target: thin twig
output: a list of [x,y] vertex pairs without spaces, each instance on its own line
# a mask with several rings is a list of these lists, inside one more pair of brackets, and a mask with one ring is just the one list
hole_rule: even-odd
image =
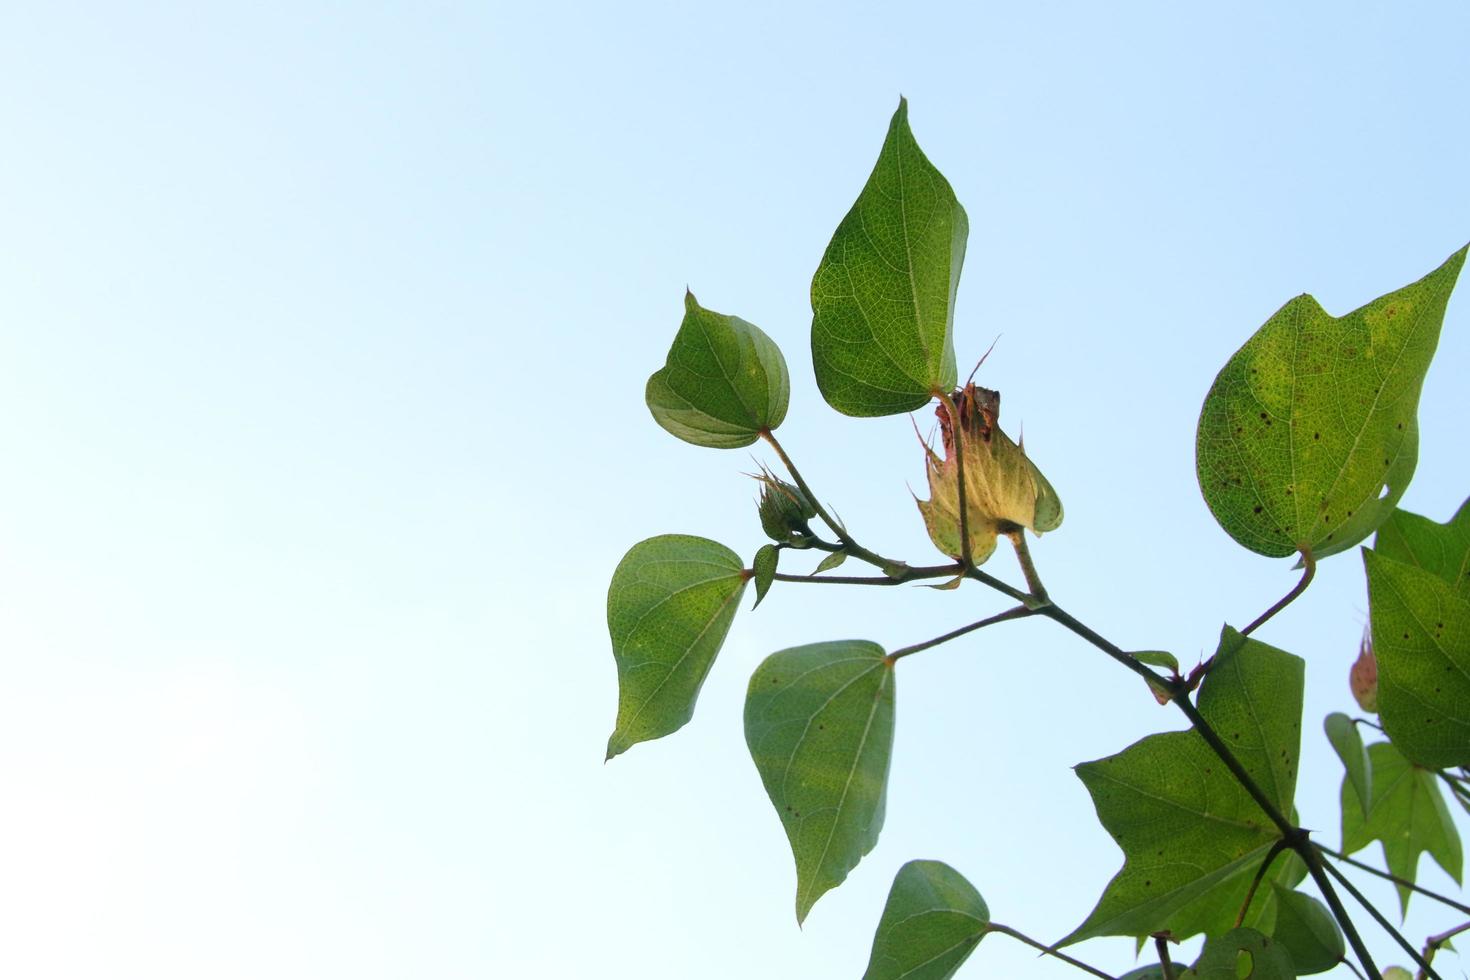
[[1323,865],[1330,874],[1336,878],[1343,887],[1405,951],[1420,967],[1426,977],[1432,980],[1443,980],[1439,975],[1411,944],[1389,921],[1337,868],[1329,864]]
[[1250,906],[1261,883],[1274,860],[1286,847],[1286,840],[1278,839],[1271,847],[1259,866],[1249,887],[1234,924],[1234,928],[1240,928],[1243,924]]
[[854,556],[870,563],[881,567],[892,562],[860,546],[839,522],[828,513],[799,472],[775,436],[768,429],[764,429],[758,434],[770,445],[782,462],[798,487],[805,496],[821,519],[841,541],[843,550]]
[[1304,566],[1304,571],[1301,579],[1294,588],[1258,617],[1249,625],[1239,632],[1243,635],[1248,635],[1277,614],[1303,593],[1313,579],[1315,573],[1316,563],[1309,551],[1303,550],[1301,554]]
[[1366,979],[1356,966],[1349,960],[1343,957],[1339,962],[1350,970],[1358,980],[1366,980]]
[[1470,906],[1425,888],[1412,881],[1357,860],[1345,854],[1317,843],[1316,850],[1337,860],[1409,889],[1428,898],[1435,900],[1464,914],[1470,915]]
[[1054,947],[1047,946],[1009,927],[992,921],[987,928],[987,932],[997,932],[1014,938],[1040,951],[1044,954],[1052,956],[1092,975],[1107,980],[1116,980],[1113,976],[1065,954],[1060,952]]
[[888,655],[888,660],[893,661],[941,644],[987,626],[1011,620],[1023,618],[1034,614],[1034,610],[1023,605],[964,626],[927,641],[898,649]]
[[961,567],[956,564],[938,566],[906,566],[899,572],[894,575],[870,576],[854,576],[804,575],[777,573],[774,577],[775,581],[856,585],[866,585],[889,586],[898,585],[913,581],[958,575]]
[[1007,533],[1016,553],[1021,568],[1031,594],[1038,603],[1043,604],[1049,602],[1048,594],[1040,579],[1036,569],[1025,538],[1024,527]]
[[[1470,921],[1454,928],[1432,936],[1428,937],[1422,954],[1426,963],[1431,963],[1438,950],[1452,938],[1470,929]],[[1417,980],[1427,980],[1423,970],[1421,970]]]

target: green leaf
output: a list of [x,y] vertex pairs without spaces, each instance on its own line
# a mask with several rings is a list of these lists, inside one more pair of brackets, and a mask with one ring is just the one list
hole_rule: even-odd
[[955,299],[968,233],[967,218],[947,181],[922,153],[908,125],[906,100],[901,100],[873,171],[856,202],[836,230],[812,282],[812,352],[817,384],[829,405],[850,416],[880,416],[912,411],[927,403],[936,392],[952,390],[957,379],[952,332]]
[[774,545],[768,544],[759,548],[753,560],[752,568],[756,594],[756,601],[754,606],[758,606],[765,596],[773,582],[778,567],[779,551]]
[[1252,928],[1237,928],[1206,942],[1200,958],[1193,968],[1183,975],[1190,980],[1296,980],[1291,955],[1284,945]]
[[820,896],[840,884],[875,843],[883,822],[894,721],[894,671],[881,646],[868,641],[848,640],[799,646],[770,655],[752,675],[745,705],[746,743],[792,847],[797,873],[796,915],[800,923]]
[[[1388,741],[1368,746],[1372,772],[1372,801],[1365,818],[1358,807],[1344,805],[1342,812],[1342,852],[1352,855],[1376,840],[1381,842],[1387,869],[1393,874],[1410,882],[1415,881],[1420,855],[1426,850],[1457,883],[1462,879],[1462,841],[1441,795],[1434,773],[1414,765]],[[1411,890],[1398,885],[1401,908],[1406,912]],[[1346,783],[1342,790],[1342,804],[1350,803]]]
[[1372,550],[1385,557],[1420,568],[1437,576],[1447,583],[1460,598],[1470,600],[1470,500],[1467,500],[1449,522],[1442,524],[1404,510],[1396,510],[1379,529]]
[[1363,549],[1369,588],[1369,614],[1378,673],[1377,709],[1385,731],[1400,751],[1414,762],[1433,768],[1470,764],[1470,602],[1456,594],[1453,587],[1432,572],[1382,556],[1373,550]]
[[1202,493],[1218,522],[1238,543],[1260,554],[1279,557],[1302,551],[1319,558],[1347,549],[1370,535],[1388,517],[1412,476],[1417,457],[1417,406],[1422,382],[1436,347],[1445,308],[1467,251],[1462,248],[1430,275],[1339,318],[1328,315],[1312,296],[1302,295],[1288,302],[1233,356],[1215,380],[1202,409],[1197,438],[1197,470]]
[[631,548],[616,568],[608,593],[608,622],[619,679],[619,703],[616,724],[607,746],[608,760],[638,743],[671,733],[689,721],[700,688],[727,633],[747,578],[740,556],[717,542],[687,535],[664,535],[643,541]]
[[1146,665],[1168,669],[1173,674],[1177,676],[1179,672],[1179,667],[1177,659],[1174,655],[1165,651],[1135,651],[1130,654],[1135,660]]
[[1371,766],[1368,755],[1356,726],[1350,717],[1341,713],[1331,713],[1324,720],[1324,728],[1329,741],[1345,766],[1345,780],[1352,786],[1364,812],[1368,809],[1371,799]]
[[[1181,939],[1203,930],[1215,936],[1230,928],[1258,866],[1280,835],[1275,826],[1195,731],[1151,735],[1115,756],[1078,766],[1076,771],[1091,794],[1100,821],[1124,852],[1125,862],[1086,921],[1064,940],[1064,944],[1104,935],[1145,935],[1168,929]],[[1304,670],[1301,659],[1224,628],[1213,667],[1200,689],[1198,708],[1270,800],[1284,813],[1291,813],[1297,769]],[[1295,874],[1289,863],[1271,874]]]
[[974,887],[952,867],[939,861],[913,860],[904,865],[895,877],[876,933],[864,980],[949,980],[984,936],[990,924],[989,908]]
[[1413,980],[1413,974],[1408,970],[1402,967],[1396,966],[1391,966],[1384,969],[1382,975],[1382,980]]
[[789,377],[782,353],[773,341],[756,326],[738,318],[701,308],[692,293],[686,293],[684,319],[671,347],[665,367],[651,375],[644,397],[655,420],[674,436],[696,445],[717,448],[737,448],[754,444],[761,431],[775,429],[785,418],[789,397]]
[[[1159,963],[1147,966],[1139,967],[1120,976],[1116,980],[1167,980]],[[1186,975],[1188,967],[1176,962],[1172,964],[1175,978]]]
[[1272,936],[1290,951],[1293,965],[1298,975],[1305,976],[1328,971],[1342,961],[1345,955],[1345,942],[1342,932],[1328,909],[1317,899],[1309,895],[1272,885],[1277,901],[1276,923]]
[[814,575],[837,568],[844,563],[847,557],[847,552],[840,550],[828,554],[817,566],[811,574]]

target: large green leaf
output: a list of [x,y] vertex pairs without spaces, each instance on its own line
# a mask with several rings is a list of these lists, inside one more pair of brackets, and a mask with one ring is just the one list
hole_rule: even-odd
[[767,658],[751,677],[745,708],[745,731],[748,748],[791,844],[797,872],[796,914],[800,923],[820,896],[840,884],[875,843],[883,822],[894,721],[894,670],[881,647],[869,641],[849,640],[813,644],[780,651]]
[[1277,921],[1272,933],[1273,938],[1289,949],[1297,975],[1303,976],[1326,972],[1341,962],[1345,954],[1345,942],[1342,932],[1329,910],[1313,896],[1272,885],[1277,899]]
[[901,100],[871,176],[830,242],[812,282],[812,352],[817,383],[828,404],[848,416],[879,416],[911,411],[925,404],[935,393],[953,388],[957,378],[952,332],[955,299],[968,233],[968,221],[948,182],[923,154],[909,129],[906,101]]
[[[1192,730],[1149,736],[1117,755],[1078,766],[1076,771],[1092,795],[1099,819],[1124,852],[1125,862],[1088,918],[1063,944],[1103,935],[1141,936],[1168,929],[1181,939],[1200,931],[1216,936],[1231,927],[1257,867],[1280,836],[1278,830],[1199,735]],[[1284,813],[1291,813],[1297,769],[1303,686],[1303,662],[1298,658],[1225,628],[1213,665],[1201,688],[1197,706],[1267,796]]]
[[1328,715],[1324,720],[1324,729],[1329,740],[1345,767],[1345,779],[1353,788],[1364,811],[1371,803],[1371,764],[1365,747],[1355,724],[1349,716],[1336,712]]
[[1470,500],[1467,500],[1448,523],[1440,524],[1422,516],[1396,509],[1378,531],[1373,548],[1378,554],[1431,572],[1449,584],[1461,599],[1470,599]]
[[637,743],[666,735],[683,726],[692,716],[695,699],[732,622],[747,577],[739,556],[718,542],[686,535],[664,535],[643,541],[631,548],[616,568],[608,592],[608,622],[619,679],[619,704],[616,724],[607,746],[608,760]]
[[[1388,871],[1410,882],[1415,881],[1420,855],[1426,850],[1457,883],[1462,877],[1462,850],[1458,832],[1439,790],[1434,774],[1413,764],[1388,741],[1368,746],[1372,769],[1372,802],[1365,817],[1345,782],[1342,791],[1342,852],[1350,854],[1380,840]],[[1406,911],[1411,890],[1398,886],[1401,907]]]
[[989,908],[974,887],[954,869],[939,861],[917,860],[906,863],[895,876],[875,937],[864,980],[947,980],[952,977],[984,936],[990,924]]
[[1417,457],[1417,407],[1422,381],[1436,347],[1445,308],[1467,250],[1462,248],[1430,275],[1339,318],[1330,316],[1309,294],[1290,300],[1233,356],[1215,380],[1202,409],[1197,438],[1197,473],[1206,502],[1223,528],[1243,546],[1270,557],[1305,552],[1319,558],[1341,551],[1366,538],[1388,517],[1412,476]]
[[1206,942],[1197,964],[1183,975],[1188,980],[1295,980],[1297,975],[1293,968],[1291,954],[1284,945],[1252,928],[1238,928]]
[[666,365],[649,378],[644,399],[658,424],[677,437],[696,445],[718,448],[737,448],[753,444],[762,430],[775,429],[784,419],[789,401],[789,378],[784,358],[775,343],[757,327],[739,318],[701,308],[692,293],[686,293],[684,318],[668,355]]
[[1370,619],[1378,677],[1377,708],[1386,733],[1404,755],[1422,765],[1437,768],[1470,764],[1470,603],[1436,573],[1363,549],[1369,588]]

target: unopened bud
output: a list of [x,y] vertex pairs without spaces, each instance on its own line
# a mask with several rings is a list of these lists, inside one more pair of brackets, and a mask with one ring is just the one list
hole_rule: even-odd
[[[1017,443],[1011,441],[998,425],[999,393],[969,383],[952,398],[959,416],[959,451],[964,458],[966,524],[971,561],[981,564],[995,551],[997,535],[1027,528],[1038,534],[1059,527],[1063,516],[1062,505],[1055,491]],[[917,502],[933,544],[944,553],[959,560],[962,556],[959,528],[959,467],[956,455],[955,421],[945,405],[938,408],[944,453],[943,458],[925,445],[931,499]]]
[[1355,700],[1364,711],[1377,712],[1378,682],[1378,674],[1376,661],[1371,644],[1371,633],[1365,629],[1359,655],[1350,670],[1350,687]]
[[756,479],[763,485],[757,507],[763,531],[773,540],[779,543],[789,542],[794,534],[801,537],[811,537],[811,531],[807,521],[816,516],[815,508],[798,487],[781,480],[765,470]]

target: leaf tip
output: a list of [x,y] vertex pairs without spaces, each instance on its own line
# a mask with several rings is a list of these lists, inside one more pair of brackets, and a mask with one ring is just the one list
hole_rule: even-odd
[[686,285],[686,291],[684,299],[686,313],[692,313],[701,310],[697,300],[687,284]]

